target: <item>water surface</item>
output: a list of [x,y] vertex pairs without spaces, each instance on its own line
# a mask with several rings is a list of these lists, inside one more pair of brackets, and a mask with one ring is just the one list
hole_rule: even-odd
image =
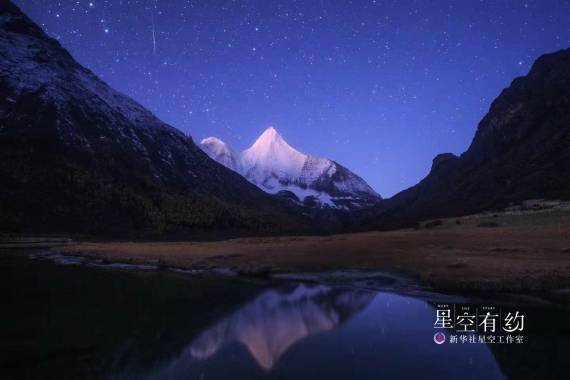
[[155,271],[133,271],[57,265],[53,263],[28,259],[22,252],[0,254],[1,294],[4,306],[0,321],[3,327],[1,351],[2,365],[0,374],[16,378],[205,379],[312,379],[316,378],[345,379],[411,378],[442,379],[564,378],[568,367],[570,332],[566,324],[570,315],[565,307],[521,305],[527,315],[528,326],[527,343],[517,346],[476,344],[438,345],[433,342],[436,300],[393,292],[311,283],[266,283],[190,277],[186,275]]

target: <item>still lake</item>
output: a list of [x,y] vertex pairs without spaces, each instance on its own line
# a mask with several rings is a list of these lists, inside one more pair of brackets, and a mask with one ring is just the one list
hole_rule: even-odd
[[[22,251],[0,253],[1,313],[0,378],[115,379],[349,379],[494,379],[515,378],[566,379],[570,369],[570,310],[564,303],[540,302],[499,297],[483,302],[521,311],[525,316],[524,342],[519,344],[447,343],[439,345],[434,343],[436,304],[451,300],[443,296],[412,295],[387,289],[377,290],[352,286],[309,283],[246,281],[232,279],[196,278],[183,274],[161,271],[122,270],[60,265],[47,261],[28,259],[29,253]],[[471,298],[461,298],[461,303],[482,303]]]

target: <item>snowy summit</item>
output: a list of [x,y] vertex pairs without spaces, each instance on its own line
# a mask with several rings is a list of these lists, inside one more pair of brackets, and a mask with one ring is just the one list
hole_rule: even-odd
[[241,152],[235,151],[222,141],[214,136],[202,140],[200,146],[209,156],[230,169],[237,172],[265,191],[271,193],[289,192],[294,194],[296,201],[313,204],[317,201],[318,206],[347,209],[355,209],[370,205],[382,198],[361,178],[336,162],[325,158],[320,158],[305,154],[290,146],[274,127],[268,127],[258,138],[251,147]]

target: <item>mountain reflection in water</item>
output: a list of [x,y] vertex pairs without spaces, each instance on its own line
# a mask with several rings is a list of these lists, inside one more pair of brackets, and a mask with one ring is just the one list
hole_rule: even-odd
[[433,307],[425,301],[400,295],[318,285],[301,285],[285,289],[274,289],[263,292],[253,300],[197,335],[179,354],[150,377],[157,378],[256,378],[313,378],[318,375],[327,378],[376,378],[380,374],[392,378],[415,378],[455,378],[462,375],[466,378],[503,379],[503,375],[487,345],[436,345],[433,341],[433,321],[435,314]]
[[365,308],[373,298],[374,294],[370,292],[336,289],[325,286],[312,286],[299,285],[290,291],[270,290],[263,293],[254,300],[201,334],[185,350],[182,357],[190,356],[199,359],[205,359],[212,356],[226,344],[236,341],[243,343],[260,366],[266,370],[270,370],[284,353],[295,343],[313,334],[334,329],[342,323]]

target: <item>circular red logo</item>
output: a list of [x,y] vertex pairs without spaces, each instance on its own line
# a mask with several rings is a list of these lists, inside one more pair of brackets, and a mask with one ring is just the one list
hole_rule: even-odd
[[438,344],[442,344],[444,343],[446,339],[445,334],[441,332],[437,332],[436,334],[435,332],[434,339],[433,337],[435,343]]

